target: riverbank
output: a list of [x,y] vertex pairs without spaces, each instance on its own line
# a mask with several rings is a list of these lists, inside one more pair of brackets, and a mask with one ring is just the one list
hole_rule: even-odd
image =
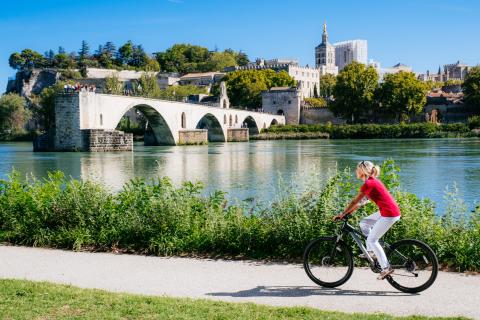
[[[72,180],[57,172],[42,180],[30,180],[26,182],[15,173],[9,180],[0,181],[0,242],[23,245],[81,250],[109,251],[167,256],[178,255],[197,255],[215,257],[231,257],[300,261],[305,245],[312,239],[320,235],[331,234],[337,225],[330,218],[344,207],[358,188],[358,182],[352,181],[349,173],[337,172],[321,186],[308,188],[301,194],[289,193],[272,203],[259,206],[240,201],[229,201],[224,192],[218,191],[202,197],[203,185],[187,182],[177,189],[168,178],[148,182],[140,179],[133,180],[126,184],[120,192],[114,193],[101,184],[89,181]],[[461,199],[454,197],[450,200],[445,216],[435,216],[435,203],[399,189],[399,180],[395,165],[388,160],[383,166],[381,179],[392,191],[402,211],[402,218],[388,234],[386,241],[391,242],[404,238],[417,238],[426,242],[434,249],[443,268],[458,271],[480,271],[480,208],[470,215],[462,205]],[[355,218],[371,213],[376,209],[373,204],[361,209]]]
[[298,140],[319,139],[329,139],[329,133],[319,132],[269,132],[263,133],[255,135],[250,135],[250,140]]
[[280,138],[283,134],[285,137],[296,134],[300,135],[305,134],[327,134],[332,139],[373,139],[377,138],[382,139],[411,138],[453,138],[480,137],[478,130],[471,130],[469,126],[461,123],[453,124],[414,123],[410,124],[404,124],[384,125],[378,124],[334,125],[330,124],[320,125],[293,125],[275,126],[262,130],[262,133],[266,139],[270,136],[275,136]]

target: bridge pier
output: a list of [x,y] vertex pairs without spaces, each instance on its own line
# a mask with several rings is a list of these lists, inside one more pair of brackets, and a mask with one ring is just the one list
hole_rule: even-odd
[[185,129],[179,131],[179,137],[178,144],[181,145],[199,145],[208,144],[208,130],[204,129],[200,129],[186,130]]
[[230,142],[248,142],[249,140],[249,129],[247,128],[231,128],[227,129],[227,141]]

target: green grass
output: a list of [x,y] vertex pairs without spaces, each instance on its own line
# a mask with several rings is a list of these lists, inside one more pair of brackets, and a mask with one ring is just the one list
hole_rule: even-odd
[[257,305],[250,303],[229,303],[206,300],[196,300],[183,298],[151,297],[137,295],[113,293],[99,290],[81,289],[70,286],[20,280],[0,280],[0,319],[28,319],[186,319],[310,319],[327,319],[331,320],[350,319],[360,320],[389,319],[409,319],[413,320],[428,319],[466,319],[464,318],[433,318],[417,316],[403,317],[396,317],[383,314],[350,314],[338,312],[329,312],[303,307],[272,307]]

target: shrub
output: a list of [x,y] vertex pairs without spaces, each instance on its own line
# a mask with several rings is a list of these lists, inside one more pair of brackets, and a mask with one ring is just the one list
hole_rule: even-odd
[[[312,186],[300,194],[291,193],[289,188],[268,206],[253,206],[245,202],[228,203],[225,193],[218,191],[206,196],[200,196],[204,186],[188,182],[176,188],[168,178],[148,182],[140,179],[131,180],[118,194],[113,194],[100,184],[68,179],[60,172],[49,174],[47,178],[40,180],[30,177],[24,181],[16,171],[11,174],[8,180],[0,180],[0,241],[24,245],[45,246],[72,249],[116,250],[161,255],[198,254],[300,260],[305,246],[310,240],[318,236],[332,233],[334,229],[333,215],[342,210],[359,188],[359,183],[352,180],[348,169],[334,174],[321,185]],[[435,204],[427,199],[422,199],[401,189],[398,174],[398,169],[391,160],[382,164],[381,179],[393,193],[402,211],[402,218],[387,235],[387,242],[410,237],[422,239],[432,246],[442,264],[456,270],[480,270],[480,208],[471,214],[467,213],[462,201],[454,191],[449,194],[449,208],[443,216],[435,215]],[[354,224],[364,214],[371,214],[376,208],[371,203],[354,215]]]
[[429,138],[443,136],[451,133],[457,136],[470,136],[470,131],[467,125],[461,123],[436,125],[432,123],[416,123],[410,124],[400,123],[402,124],[390,125],[372,124],[338,125],[324,124],[312,125],[295,125],[273,126],[262,131],[266,133],[291,132],[324,132],[329,134],[331,138],[338,139],[353,138],[351,139],[362,138]]
[[480,116],[473,116],[468,118],[468,125],[470,129],[473,129],[480,128]]

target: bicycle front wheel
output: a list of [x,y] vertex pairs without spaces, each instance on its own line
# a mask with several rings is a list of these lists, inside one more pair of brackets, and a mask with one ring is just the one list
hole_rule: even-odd
[[304,268],[309,278],[318,285],[331,288],[339,286],[346,282],[351,277],[353,270],[353,256],[351,251],[344,242],[337,242],[336,237],[321,237],[309,243],[305,249],[304,254]]
[[402,292],[411,293],[417,293],[425,290],[433,284],[438,274],[438,261],[434,252],[428,245],[418,240],[410,239],[401,240],[391,245],[387,253],[387,257],[391,266],[395,270],[392,275],[386,278],[391,285]]

